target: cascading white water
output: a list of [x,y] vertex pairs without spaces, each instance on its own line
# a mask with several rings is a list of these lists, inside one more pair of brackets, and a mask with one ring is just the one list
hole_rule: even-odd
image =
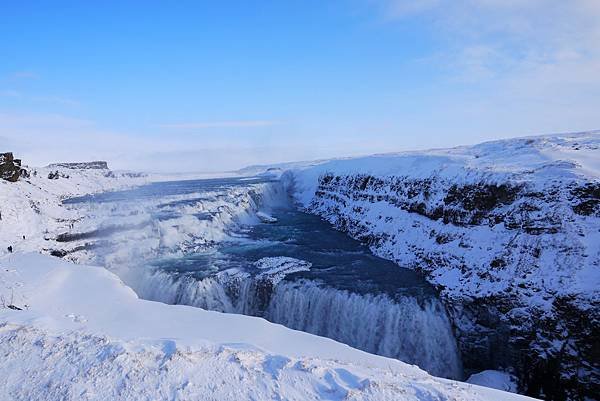
[[369,352],[399,359],[406,362],[415,364],[435,375],[457,378],[462,376],[462,369],[450,323],[440,302],[436,298],[426,299],[421,307],[414,297],[401,297],[397,302],[385,295],[358,294],[336,289],[320,287],[314,282],[304,280],[299,282],[283,282],[276,287],[265,315],[268,320],[296,329],[331,338]]
[[331,338],[363,350],[415,364],[435,375],[460,379],[462,375],[461,363],[449,320],[441,303],[435,298],[424,300],[421,306],[414,297],[402,297],[396,301],[385,295],[358,294],[321,286],[312,281],[302,280],[294,282],[282,281],[274,287],[265,305],[261,304],[258,292],[259,284],[247,276],[220,276],[197,280],[187,276],[179,277],[157,270],[151,270],[136,277],[131,283],[138,294],[143,298],[172,304],[184,304],[224,312],[261,316],[271,321],[292,328]]
[[177,277],[163,271],[152,269],[145,271],[138,269],[132,269],[119,275],[141,298],[171,304],[180,304],[198,307],[209,310],[232,313],[238,313],[237,309],[229,296],[225,293],[225,287],[214,278],[207,278],[203,280],[197,280],[189,276]]

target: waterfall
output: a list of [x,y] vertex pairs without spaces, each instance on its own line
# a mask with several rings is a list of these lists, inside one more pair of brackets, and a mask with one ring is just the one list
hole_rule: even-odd
[[238,313],[231,299],[226,293],[225,287],[214,278],[209,278],[198,280],[190,276],[178,276],[156,269],[132,268],[118,274],[141,298],[171,304],[177,304],[193,306],[209,310],[232,313]]
[[398,300],[393,300],[386,295],[357,294],[320,286],[313,282],[304,280],[297,282],[283,282],[276,287],[265,315],[268,320],[279,323],[291,328],[331,338],[365,351],[398,359],[408,363],[415,364],[433,374],[453,378],[461,378],[462,370],[458,351],[449,320],[441,303],[435,298],[424,300],[421,306],[414,297],[402,297]]
[[449,320],[441,303],[435,297],[419,301],[412,297],[401,297],[396,301],[385,295],[359,294],[322,286],[311,280],[301,280],[294,282],[282,281],[273,287],[242,273],[221,275],[200,280],[187,276],[178,276],[154,269],[149,269],[129,281],[136,292],[143,298],[173,304],[184,304],[211,310],[264,317],[268,320],[295,329],[331,338],[362,350],[415,364],[435,375],[451,378],[462,379],[462,369],[458,351]]
[[[263,238],[285,248],[279,257],[267,251],[258,261],[255,254],[245,259],[245,263],[237,264],[219,254],[217,245],[228,241],[243,242],[247,227],[261,220],[257,215],[263,206],[290,208],[287,192],[281,183],[259,183],[246,186],[195,187],[189,192],[158,192],[159,196],[144,196],[140,198],[121,193],[122,201],[88,205],[96,219],[82,227],[81,232],[92,232],[99,227],[111,227],[115,219],[131,228],[126,231],[112,232],[106,246],[95,250],[100,263],[112,270],[142,298],[172,304],[183,304],[216,311],[258,316],[292,328],[331,338],[362,350],[415,364],[435,375],[462,379],[461,363],[450,323],[443,306],[433,294],[392,298],[384,293],[360,293],[337,289],[309,279],[292,281],[291,274],[311,271],[312,259],[303,260],[302,256],[311,245],[321,249],[319,244],[289,245],[277,235]],[[190,255],[208,255],[206,249],[215,249],[214,260],[203,261],[187,260]],[[299,229],[308,231],[292,234],[293,228],[284,224],[280,226],[290,231],[290,237],[315,234],[300,223]],[[323,227],[318,227],[326,245],[340,240],[337,236],[329,237]],[[299,220],[310,227],[316,224],[313,220]],[[381,272],[382,267],[374,263],[374,272]],[[349,254],[347,248],[342,246],[338,252]],[[397,278],[399,289],[405,284]],[[273,225],[273,219],[265,219]]]

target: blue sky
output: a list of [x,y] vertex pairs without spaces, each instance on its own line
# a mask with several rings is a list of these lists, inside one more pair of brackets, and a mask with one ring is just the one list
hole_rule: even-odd
[[106,159],[116,168],[174,171],[211,171],[237,168],[252,164],[451,146],[513,136],[600,128],[600,2],[593,0],[342,0],[334,1],[199,1],[5,2],[0,6],[0,137],[5,149],[12,150],[32,165],[61,160]]

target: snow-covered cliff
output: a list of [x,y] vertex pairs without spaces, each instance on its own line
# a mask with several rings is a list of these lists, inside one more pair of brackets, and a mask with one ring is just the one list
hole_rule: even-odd
[[530,394],[548,396],[555,399],[591,397],[600,393],[598,340],[600,332],[600,133],[577,134],[534,137],[492,142],[470,147],[383,155],[332,161],[287,172],[284,177],[302,208],[321,216],[352,236],[370,245],[375,253],[422,272],[440,291],[453,320],[462,351],[465,367],[477,370],[492,368],[513,368],[519,376],[522,389]]

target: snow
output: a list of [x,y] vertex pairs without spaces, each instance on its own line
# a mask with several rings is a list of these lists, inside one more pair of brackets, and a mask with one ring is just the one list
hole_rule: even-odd
[[484,175],[490,179],[499,182],[518,175],[536,176],[542,178],[550,174],[555,178],[579,176],[589,178],[600,178],[600,131],[582,133],[521,138],[488,142],[473,146],[464,146],[447,149],[435,149],[424,151],[412,151],[342,159],[321,162],[316,165],[301,165],[290,170],[302,171],[302,175],[298,183],[299,199],[307,203],[315,192],[318,176],[326,172],[334,172],[338,174],[352,174],[358,172],[380,176],[409,176],[413,178],[428,178],[434,175],[446,179],[452,179],[454,183],[472,182]]
[[[286,328],[257,318],[142,300],[116,276],[105,268],[75,264],[29,251],[49,251],[57,245],[52,236],[80,222],[81,214],[60,205],[60,200],[73,196],[126,188],[156,180],[175,180],[196,175],[141,176],[90,170],[64,170],[69,177],[50,181],[46,174],[57,169],[40,169],[29,179],[11,183],[0,180],[0,354],[0,399],[76,400],[203,399],[234,400],[244,399],[415,400],[524,400],[529,398],[478,386],[482,385],[513,391],[509,374],[486,371],[470,377],[471,384],[436,378],[416,367],[399,361],[362,352],[331,340]],[[320,176],[327,171],[339,174],[373,174],[380,177],[397,176],[425,179],[432,177],[459,183],[522,181],[542,190],[545,183],[596,180],[600,177],[598,132],[575,135],[551,136],[485,143],[477,146],[305,163],[285,163],[264,174],[275,177],[292,168],[295,194],[301,205],[311,205]],[[505,232],[495,227],[469,227],[469,234],[440,224],[435,229],[450,236],[450,241],[440,245],[432,235],[429,220],[378,202],[370,204],[350,203],[348,208],[369,206],[359,218],[377,233],[400,229],[403,242],[448,252],[463,252],[460,241],[476,239],[479,246],[464,251],[469,258],[482,261],[509,242]],[[542,254],[540,261],[545,268],[533,279],[554,290],[597,296],[598,282],[597,265],[582,263],[574,270],[552,269],[565,264],[558,254]],[[503,292],[516,274],[509,270],[491,284],[464,280],[459,269],[454,268],[433,273],[433,282],[444,285],[451,294],[483,295]],[[248,204],[219,216],[217,227],[183,220],[161,227],[160,246],[173,246],[199,231],[208,232],[208,241],[224,234],[222,228],[240,214]],[[266,257],[255,266],[276,277],[310,268],[306,261]],[[594,258],[600,243],[596,220],[573,224],[586,233],[582,247]],[[381,255],[400,262],[411,261],[390,246],[374,250]],[[226,210],[218,199],[203,203],[200,211]],[[270,214],[254,210],[256,218],[268,222]],[[157,245],[144,243],[148,238],[132,238],[143,248]],[[539,294],[528,301],[544,305],[545,301]],[[128,223],[139,223],[141,216],[132,214]],[[8,245],[15,247],[15,254],[5,252]],[[261,166],[247,170],[260,174]]]
[[[346,217],[354,224],[349,230],[352,236],[354,230],[389,238],[371,246],[375,253],[407,267],[423,266],[423,261],[416,256],[421,253],[428,259],[438,259],[446,266],[432,271],[429,280],[444,287],[447,296],[486,296],[503,293],[510,286],[516,287],[520,279],[542,290],[538,295],[535,291],[526,295],[529,304],[548,309],[555,294],[577,294],[589,299],[599,299],[600,277],[597,264],[600,256],[600,219],[592,215],[583,217],[574,213],[568,202],[570,188],[600,181],[600,132],[589,132],[576,134],[550,135],[488,142],[473,146],[378,155],[325,162],[312,166],[295,168],[283,176],[300,206],[334,223]],[[515,235],[516,230],[505,229],[503,224],[457,226],[406,210],[385,200],[374,200],[369,198],[391,198],[395,201],[421,203],[432,209],[444,202],[443,198],[451,186],[493,184],[525,185],[529,193],[558,193],[552,201],[544,200],[532,205],[539,211],[527,211],[529,221],[545,225],[544,220],[555,221],[559,234]],[[529,261],[520,260],[526,256],[514,256],[516,260],[505,268],[489,271],[490,262],[496,258],[506,259],[510,249],[530,249],[536,247],[541,249],[540,256]],[[424,183],[430,186],[428,194],[406,199],[389,184],[395,180]],[[385,182],[379,193],[373,190],[353,191],[348,188],[351,179],[359,176],[373,176]],[[514,208],[500,205],[498,211],[519,224],[526,203],[535,201],[516,199]],[[316,194],[320,176],[331,174],[342,179],[336,189],[326,189],[323,198]],[[460,265],[468,265],[473,272],[493,276],[491,280],[481,279],[479,274],[459,272]],[[535,266],[533,274],[528,274],[518,269],[527,265]],[[440,243],[440,238],[448,238]]]
[[278,221],[277,218],[274,217],[262,211],[260,211],[256,213],[257,217],[264,223],[275,223]]
[[[166,256],[179,257],[189,252],[205,251],[216,243],[221,243],[230,239],[230,235],[240,231],[243,224],[252,224],[260,222],[259,203],[279,204],[285,196],[281,185],[274,185],[270,183],[258,182],[224,188],[196,189],[192,186],[193,192],[181,194],[173,193],[160,196],[136,197],[130,198],[128,194],[123,194],[115,209],[115,202],[84,202],[69,206],[85,218],[75,222],[72,231],[82,233],[105,229],[117,229],[110,235],[111,251],[103,254],[101,264],[123,277],[128,266],[138,265],[145,260]],[[70,253],[66,258],[80,262],[89,262],[96,254],[81,250]],[[84,244],[93,242],[89,239],[60,244],[67,249],[78,249]],[[135,286],[130,280],[126,280],[129,285]],[[186,187],[186,183],[174,183]]]
[[[412,297],[403,297],[393,300],[385,295],[363,295],[326,287],[310,280],[303,280],[272,285],[273,277],[259,273],[253,277],[250,273],[233,268],[219,272],[216,276],[198,280],[184,276],[176,276],[156,269],[136,269],[134,277],[118,273],[135,291],[141,298],[171,304],[188,305],[210,310],[262,317],[290,328],[328,337],[363,350],[417,365],[434,375],[458,379],[462,378],[463,372],[451,325],[442,304],[434,298],[420,304]],[[267,288],[275,287],[268,306],[263,304],[265,283]],[[416,337],[413,333],[423,333]]]
[[467,381],[469,383],[510,392],[517,392],[517,386],[515,377],[506,372],[491,370],[487,370],[471,375]]
[[[580,392],[591,398],[597,393],[597,362],[593,359],[594,333],[600,306],[600,210],[598,196],[600,185],[600,131],[510,139],[448,149],[397,153],[330,161],[311,166],[300,166],[282,174],[282,180],[304,211],[318,215],[349,235],[367,244],[375,254],[422,273],[430,283],[437,287],[450,315],[464,360],[476,361],[470,366],[477,369],[514,368],[522,389],[559,398]],[[531,372],[522,363],[521,354],[549,368]],[[491,336],[490,349],[483,350],[475,344],[487,342]],[[552,368],[559,372],[556,384],[550,380]],[[540,381],[545,389],[535,389]],[[513,352],[503,352],[506,346]]]
[[265,257],[260,259],[254,263],[254,266],[263,271],[255,277],[258,279],[268,279],[274,285],[278,284],[286,275],[297,272],[309,271],[312,264],[306,261],[290,257],[285,257],[282,256],[278,257]]
[[490,389],[433,377],[414,366],[356,350],[332,340],[285,328],[258,318],[207,311],[194,307],[168,305],[140,299],[112,273],[100,267],[75,265],[60,259],[33,253],[19,253],[0,258],[0,292],[4,305],[9,301],[21,310],[0,307],[0,351],[4,357],[0,369],[0,398],[48,400],[63,399],[92,400],[108,399],[131,400],[169,399],[188,400],[201,398],[222,400],[261,399],[398,400],[524,400],[529,398]]

